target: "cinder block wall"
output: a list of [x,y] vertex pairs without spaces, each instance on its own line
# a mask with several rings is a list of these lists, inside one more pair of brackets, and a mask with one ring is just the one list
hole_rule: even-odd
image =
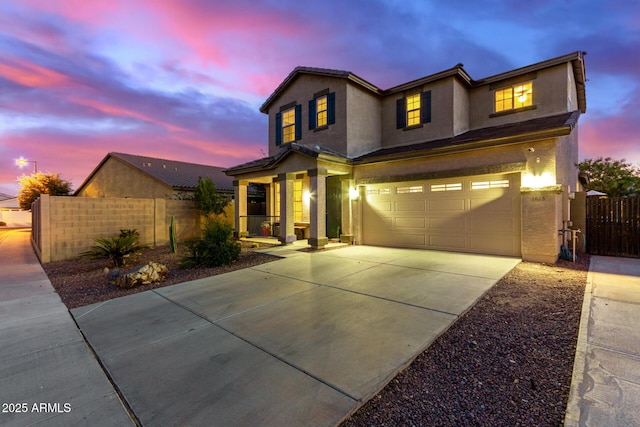
[[136,229],[140,235],[140,242],[145,245],[160,246],[168,244],[168,233],[171,215],[175,216],[178,241],[197,235],[200,229],[201,217],[200,212],[196,209],[193,201],[154,199],[66,197],[44,195],[38,201],[33,212],[33,243],[42,263],[75,258],[95,244],[94,238],[107,238],[119,234],[121,229]]

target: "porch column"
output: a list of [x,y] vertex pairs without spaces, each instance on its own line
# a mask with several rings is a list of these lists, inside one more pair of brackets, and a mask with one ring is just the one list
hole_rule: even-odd
[[234,235],[236,238],[241,237],[245,237],[248,235],[247,226],[247,193],[248,181],[233,180],[235,208],[234,211],[234,220],[235,228]]
[[352,192],[357,191],[353,177],[350,173],[349,175],[341,176],[342,206],[342,229],[343,231],[340,237],[342,243],[348,243],[353,244],[355,239],[355,232],[353,208],[354,205],[359,199],[358,195]]
[[326,169],[319,168],[317,169],[308,170],[308,174],[310,181],[310,233],[309,244],[315,248],[323,248],[328,242],[326,235],[326,181],[327,173]]
[[295,233],[294,222],[294,184],[295,174],[278,174],[278,180],[280,183],[280,224],[279,241],[283,244],[288,244],[297,240]]

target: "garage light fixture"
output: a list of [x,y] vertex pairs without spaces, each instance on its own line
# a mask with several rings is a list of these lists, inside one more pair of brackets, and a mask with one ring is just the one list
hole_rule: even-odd
[[530,188],[542,188],[546,187],[555,186],[556,182],[554,174],[549,172],[545,172],[540,175],[536,175],[529,173],[523,175],[522,180],[522,186]]
[[351,200],[358,200],[359,198],[359,191],[357,187],[351,187],[349,190],[349,196]]

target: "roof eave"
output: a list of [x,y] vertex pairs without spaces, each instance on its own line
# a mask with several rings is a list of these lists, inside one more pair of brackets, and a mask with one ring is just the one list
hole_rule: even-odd
[[402,160],[427,157],[455,153],[459,153],[476,150],[517,144],[525,142],[531,142],[568,135],[571,133],[572,126],[567,125],[558,128],[515,135],[504,137],[487,139],[471,142],[459,141],[448,146],[434,147],[431,148],[427,147],[419,150],[373,156],[361,159],[356,159],[352,162],[354,166],[367,164],[388,162]]

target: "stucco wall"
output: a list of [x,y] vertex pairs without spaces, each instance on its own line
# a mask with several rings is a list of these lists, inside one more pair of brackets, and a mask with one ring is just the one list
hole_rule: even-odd
[[[275,141],[276,132],[275,117],[281,106],[294,102],[301,105],[301,130],[302,138],[297,142],[307,145],[321,145],[343,153],[346,152],[346,88],[347,82],[343,79],[329,77],[313,76],[302,74],[297,79],[294,84],[290,85],[270,107],[268,111],[269,119],[269,155],[273,155],[278,152],[281,146],[276,146]],[[330,92],[335,92],[335,123],[321,130],[309,130],[309,101],[313,99],[313,94],[328,88]]]
[[431,91],[431,121],[414,128],[396,129],[396,120],[397,100],[404,97],[404,93],[395,93],[384,98],[382,110],[382,147],[388,147],[449,137],[453,135],[454,124],[453,103],[454,96],[453,91],[454,77],[448,79],[434,82],[420,87],[413,88],[412,90]]
[[348,145],[346,155],[354,157],[373,151],[381,146],[381,135],[382,117],[381,104],[379,98],[353,84],[347,85],[347,108],[346,112],[347,130],[346,140]]
[[130,166],[115,158],[110,157],[86,184],[77,195],[80,197],[93,197],[97,198],[108,197],[119,197],[142,198],[172,198],[173,194],[173,188],[145,175]]
[[107,238],[119,234],[121,229],[135,229],[140,233],[140,243],[153,246],[168,244],[168,229],[171,215],[175,216],[179,241],[194,236],[199,231],[200,215],[191,201],[156,199],[67,197],[43,195],[39,198],[33,211],[33,221],[34,243],[41,262],[47,262],[75,258],[95,244],[94,238]]
[[[494,90],[502,85],[498,82],[491,85],[486,85],[475,88],[470,91],[470,129],[481,128],[528,120],[538,117],[547,116],[569,111],[567,107],[568,80],[567,75],[569,64],[563,64],[546,69],[537,71],[535,78],[531,80],[533,84],[533,105],[537,108],[524,111],[515,112],[495,117],[490,117],[494,112]],[[503,86],[511,86],[511,80],[507,80]],[[573,105],[573,109],[577,109],[577,99]],[[518,82],[530,81],[518,79]]]

